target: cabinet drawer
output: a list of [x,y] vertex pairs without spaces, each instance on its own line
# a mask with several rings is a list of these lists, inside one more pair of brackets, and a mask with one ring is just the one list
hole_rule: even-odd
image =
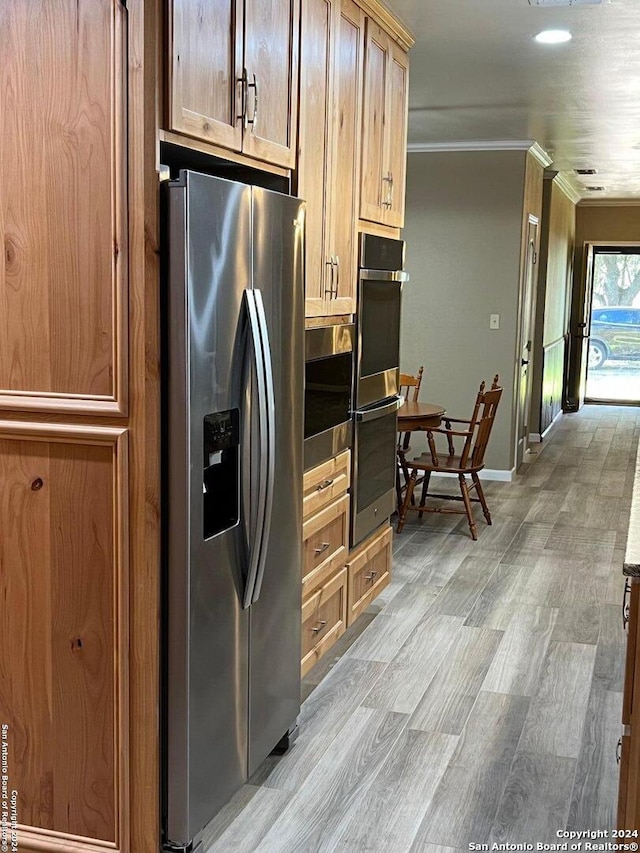
[[303,528],[303,546],[302,591],[303,600],[323,583],[336,569],[344,566],[346,561],[348,541],[349,496],[345,495],[304,523]]
[[306,472],[303,479],[303,517],[305,521],[312,515],[346,493],[350,484],[350,452],[348,450]]
[[345,631],[346,627],[347,593],[347,572],[346,567],[314,594],[303,604],[302,613],[301,668],[303,676]]
[[361,545],[347,563],[348,577],[348,625],[351,625],[375,597],[388,585],[391,575],[392,543],[393,532],[391,527],[385,527],[382,532],[377,531],[371,538]]

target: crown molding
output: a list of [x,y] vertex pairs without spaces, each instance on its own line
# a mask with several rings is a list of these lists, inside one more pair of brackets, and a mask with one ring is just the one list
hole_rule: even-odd
[[577,204],[581,201],[581,196],[574,186],[571,184],[563,173],[558,173],[553,180],[554,183],[572,203]]
[[380,0],[359,0],[359,4],[364,11],[385,29],[404,50],[410,50],[413,46],[415,42],[415,38],[413,34],[403,21]]
[[640,206],[640,198],[635,197],[633,198],[583,198],[579,203],[579,207],[631,207]]
[[457,151],[458,152],[493,151],[506,151],[510,150],[521,151],[529,151],[534,143],[534,140],[471,140],[469,141],[456,141],[425,143],[416,142],[407,144],[408,153]]
[[407,153],[440,152],[468,152],[491,151],[523,151],[528,152],[546,169],[553,161],[549,154],[534,140],[479,140],[436,142],[428,143],[414,142],[407,145]]
[[549,167],[552,163],[553,159],[549,154],[537,141],[533,141],[529,149],[529,152],[540,165],[545,168]]

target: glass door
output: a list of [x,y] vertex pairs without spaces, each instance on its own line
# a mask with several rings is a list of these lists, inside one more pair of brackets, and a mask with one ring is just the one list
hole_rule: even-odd
[[587,370],[585,400],[600,402],[640,402],[640,246],[602,246],[594,248],[588,291],[591,295],[587,359]]

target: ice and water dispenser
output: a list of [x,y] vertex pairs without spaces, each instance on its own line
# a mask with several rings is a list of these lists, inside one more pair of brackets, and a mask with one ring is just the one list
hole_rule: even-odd
[[207,539],[237,524],[239,519],[239,445],[240,421],[238,408],[206,415],[204,419],[203,442],[204,446],[203,473],[203,536]]

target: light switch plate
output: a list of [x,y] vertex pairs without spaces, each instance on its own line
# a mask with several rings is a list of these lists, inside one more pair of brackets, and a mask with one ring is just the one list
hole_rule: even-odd
[[490,322],[489,329],[496,330],[500,328],[500,314],[490,314]]

